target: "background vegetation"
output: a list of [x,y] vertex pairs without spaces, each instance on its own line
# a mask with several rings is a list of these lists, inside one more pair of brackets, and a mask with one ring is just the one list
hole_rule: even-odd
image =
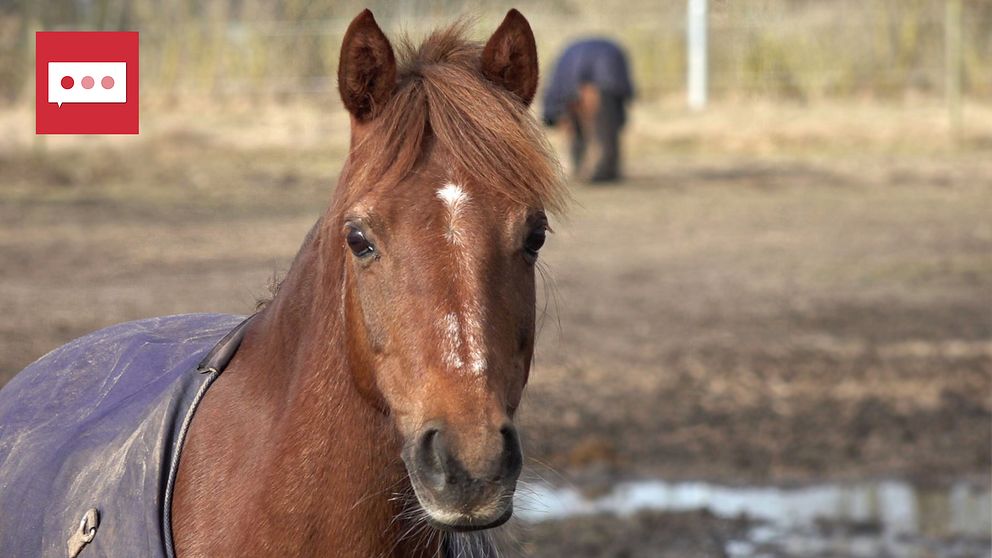
[[[339,43],[348,22],[362,7],[370,7],[387,31],[407,30],[416,37],[457,15],[479,18],[479,33],[496,24],[504,9],[512,5],[522,9],[540,31],[538,38],[545,69],[566,41],[581,35],[595,34],[615,37],[630,50],[643,100],[678,94],[684,89],[685,58],[684,45],[685,0],[632,0],[621,3],[570,0],[482,2],[478,0],[415,0],[399,2],[384,0],[204,0],[50,0],[17,0],[0,3],[0,99],[7,102],[32,98],[34,30],[140,30],[142,94],[179,101],[192,96],[219,100],[300,97],[323,99],[332,96]],[[710,31],[711,80],[714,98],[766,96],[805,100],[829,96],[897,97],[911,93],[941,94],[944,85],[946,1],[942,0],[760,0],[743,2],[711,0]],[[961,20],[964,46],[961,82],[965,95],[988,98],[992,93],[992,1],[964,0]]]

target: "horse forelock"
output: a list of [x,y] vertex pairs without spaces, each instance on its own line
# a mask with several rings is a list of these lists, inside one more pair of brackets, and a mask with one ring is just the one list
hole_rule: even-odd
[[394,94],[378,111],[359,141],[352,148],[346,170],[342,176],[343,191],[337,192],[346,206],[355,202],[371,189],[397,183],[424,164],[431,153],[444,153],[450,168],[480,186],[490,189],[509,202],[556,212],[564,211],[567,198],[561,166],[546,138],[527,106],[512,94],[485,78],[480,71],[482,44],[466,39],[465,21],[436,31],[417,47],[405,37],[399,42],[397,84]]

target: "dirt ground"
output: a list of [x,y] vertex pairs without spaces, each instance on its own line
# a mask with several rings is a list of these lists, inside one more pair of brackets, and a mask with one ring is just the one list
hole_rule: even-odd
[[528,541],[522,544],[523,554],[534,556],[609,556],[629,558],[706,558],[724,556],[725,548],[735,538],[743,535],[747,521],[742,519],[730,520],[718,518],[706,512],[668,513],[641,512],[630,518],[621,519],[605,515],[578,518],[567,521],[545,522],[530,528],[520,537]]
[[[896,477],[932,484],[966,477],[988,484],[992,453],[992,129],[975,125],[955,150],[927,136],[932,126],[897,113],[879,118],[881,135],[870,135],[860,107],[833,129],[795,107],[796,120],[764,129],[735,110],[726,112],[722,137],[720,111],[700,117],[645,111],[627,139],[629,180],[612,188],[574,184],[572,211],[552,223],[556,231],[542,255],[545,273],[542,326],[532,380],[521,414],[526,450],[535,474],[587,485],[631,477],[712,480],[729,484]],[[111,323],[157,315],[198,311],[249,313],[273,276],[281,274],[330,194],[345,146],[340,117],[317,119],[312,113],[236,112],[192,123],[179,117],[144,123],[141,139],[47,139],[37,143],[0,143],[0,385],[29,362],[69,339]],[[648,514],[628,523],[598,522],[604,531],[623,539],[638,530],[665,541],[672,556],[720,556],[705,545],[740,525],[696,514],[666,514],[664,522]],[[559,540],[545,555],[605,556],[566,534],[600,532],[579,522],[538,526],[534,540]],[[0,114],[0,130],[25,123],[22,113]],[[615,556],[660,555],[616,551]]]

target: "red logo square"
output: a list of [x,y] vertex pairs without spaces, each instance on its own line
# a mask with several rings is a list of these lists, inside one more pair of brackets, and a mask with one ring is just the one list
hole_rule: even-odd
[[36,32],[36,134],[139,134],[139,36],[137,32]]

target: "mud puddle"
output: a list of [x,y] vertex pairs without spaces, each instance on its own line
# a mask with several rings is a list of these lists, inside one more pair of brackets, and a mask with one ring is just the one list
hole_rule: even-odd
[[821,484],[798,487],[738,487],[696,482],[671,483],[659,480],[618,483],[607,493],[592,498],[573,488],[559,488],[543,484],[531,485],[526,494],[521,494],[518,516],[528,522],[563,521],[576,517],[604,514],[626,517],[645,511],[668,512],[707,511],[718,517],[733,519],[746,518],[749,525],[742,535],[722,542],[724,554],[729,557],[841,556],[854,558],[887,556],[913,558],[936,557],[984,557],[992,555],[992,495],[990,488],[963,481],[941,488],[919,487],[909,483],[891,480],[842,484]]

